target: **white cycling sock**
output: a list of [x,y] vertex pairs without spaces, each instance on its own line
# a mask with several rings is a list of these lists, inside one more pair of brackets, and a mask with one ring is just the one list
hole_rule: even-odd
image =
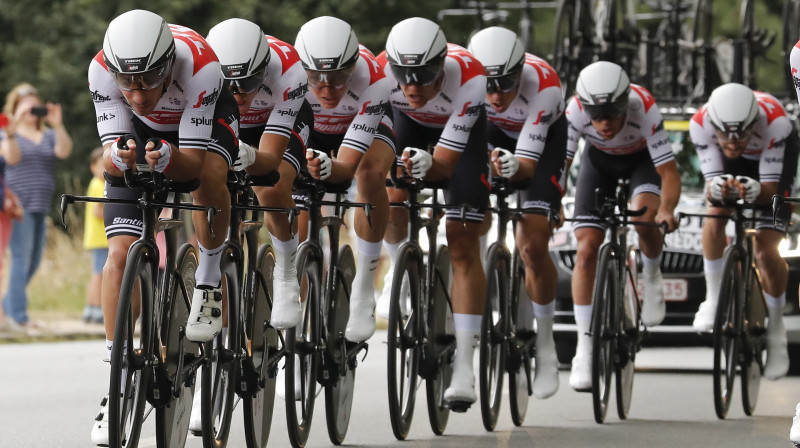
[[295,267],[297,249],[299,245],[299,235],[295,234],[292,239],[286,241],[282,241],[270,233],[273,248],[275,249],[276,259],[275,270],[283,273],[289,271]]
[[555,302],[554,300],[549,303],[542,305],[532,301],[534,315],[537,319],[540,318],[553,318],[555,314]]
[[775,333],[782,333],[784,329],[783,316],[783,309],[786,303],[785,292],[779,296],[775,297],[765,292],[764,291],[764,296],[768,312],[768,328],[767,326],[768,333],[774,334]]
[[706,300],[712,302],[716,303],[719,296],[719,290],[721,286],[721,278],[724,259],[722,258],[711,260],[704,257],[704,268],[706,283]]
[[400,247],[406,240],[396,243],[390,243],[384,240],[382,245],[385,247],[390,258],[390,261],[392,266],[395,264],[398,252]]
[[588,334],[591,324],[592,305],[580,305],[574,304],[574,312],[577,329],[577,339],[576,356],[581,355],[585,356],[591,354],[591,338]]
[[197,270],[195,276],[196,286],[209,286],[215,288],[219,287],[221,283],[221,275],[220,262],[223,250],[223,245],[213,249],[208,249],[198,242],[199,253]]
[[643,267],[643,274],[650,276],[654,275],[660,268],[660,261],[661,263],[662,253],[653,258],[648,257],[642,253],[641,256]]
[[374,282],[375,272],[380,258],[381,248],[381,242],[369,242],[357,236],[356,241],[358,254],[356,268],[356,274],[353,280],[352,289],[352,296],[364,298],[372,298],[374,295]]

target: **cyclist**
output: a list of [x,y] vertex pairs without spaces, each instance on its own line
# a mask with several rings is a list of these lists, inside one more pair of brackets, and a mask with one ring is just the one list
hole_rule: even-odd
[[352,286],[350,301],[350,313],[345,332],[345,338],[356,343],[367,340],[375,331],[374,277],[380,255],[382,238],[388,221],[389,202],[385,187],[385,180],[395,156],[392,114],[388,104],[390,84],[373,55],[366,47],[360,45],[350,25],[336,17],[322,16],[309,21],[301,27],[296,39],[295,46],[308,76],[309,92],[306,96],[314,112],[314,126],[310,136],[306,155],[308,170],[311,176],[335,184],[349,182],[355,177],[358,202],[365,202],[374,206],[368,219],[363,209],[356,210],[355,222],[357,257],[356,273]]
[[[798,101],[800,101],[800,75],[798,75],[800,68],[800,41],[798,41],[792,49],[790,55],[791,73],[798,97]],[[790,441],[796,444],[796,446],[800,446],[800,403],[798,403],[793,421],[793,424],[790,430]]]
[[[712,204],[728,198],[740,198],[763,207],[762,213],[772,215],[771,199],[774,194],[789,195],[796,171],[798,146],[796,135],[783,107],[775,97],[766,93],[756,92],[741,84],[729,83],[714,89],[707,103],[696,112],[690,122],[690,135],[697,151],[706,185],[707,198]],[[764,370],[765,377],[773,381],[787,374],[789,363],[786,332],[782,318],[789,267],[779,254],[778,244],[784,237],[791,212],[788,206],[783,208],[780,221],[756,222],[755,259],[761,273],[761,281],[768,310],[767,345],[767,360]],[[723,252],[727,241],[725,227],[726,219],[704,219],[703,224],[703,244],[706,297],[695,316],[693,326],[698,331],[712,331],[714,323],[722,274]],[[708,206],[707,214],[730,216],[731,209]]]
[[[265,35],[259,26],[247,20],[235,18],[221,22],[210,30],[207,40],[219,58],[226,87],[233,93],[241,116],[239,156],[234,165],[235,170],[246,169],[250,174],[261,175],[277,170],[281,176],[275,187],[254,187],[259,203],[269,206],[291,208],[295,206],[292,196],[292,185],[297,174],[305,168],[305,150],[310,128],[313,122],[313,112],[304,98],[307,88],[307,78],[294,47],[271,36]],[[266,213],[265,220],[276,256],[273,279],[273,305],[270,324],[277,329],[287,329],[295,326],[300,318],[299,287],[295,264],[295,258],[299,241],[296,228],[290,229],[287,213]]]
[[[222,77],[217,59],[201,36],[189,28],[167,24],[159,15],[143,10],[132,10],[117,17],[109,25],[104,38],[103,49],[91,62],[88,75],[89,85],[97,115],[97,128],[105,149],[104,159],[105,169],[111,179],[120,178],[126,169],[135,169],[136,163],[147,163],[154,169],[177,181],[187,181],[199,177],[201,185],[192,195],[196,203],[219,209],[212,231],[204,213],[193,214],[200,250],[196,282],[186,333],[187,339],[198,342],[209,341],[221,330],[222,320],[220,257],[230,210],[229,198],[226,187],[226,174],[237,154],[236,133],[238,126],[238,110],[230,92],[222,89]],[[136,206],[109,204],[103,208],[110,255],[103,272],[102,297],[109,354],[111,350],[119,291],[128,248],[142,233],[141,213]],[[107,398],[92,429],[93,443],[108,444]],[[137,192],[111,182],[106,185],[106,198],[138,198]]]
[[[591,390],[591,362],[592,340],[588,334],[592,310],[592,297],[598,252],[605,236],[603,224],[591,221],[596,219],[596,189],[600,188],[606,195],[613,194],[619,178],[630,179],[631,209],[648,208],[643,216],[631,219],[635,222],[666,223],[670,232],[678,225],[673,212],[679,200],[681,187],[680,175],[663,126],[663,120],[654,98],[645,88],[630,83],[627,75],[619,65],[603,61],[589,65],[580,72],[576,85],[576,95],[570,100],[566,110],[569,127],[567,152],[568,168],[572,163],[580,137],[586,140],[580,164],[575,201],[574,218],[589,220],[574,225],[577,242],[577,254],[572,277],[572,290],[575,318],[578,329],[578,341],[569,383],[577,391]],[[642,322],[647,326],[658,325],[666,315],[660,267],[663,239],[658,227],[636,227],[643,263],[643,293]]]
[[[379,56],[393,87],[390,99],[394,111],[396,145],[402,162],[413,176],[431,181],[450,179],[450,187],[446,193],[447,204],[464,204],[468,207],[463,222],[460,210],[447,210],[446,230],[453,271],[452,297],[456,342],[452,379],[444,397],[447,402],[468,406],[475,402],[473,363],[474,349],[478,340],[485,300],[486,282],[480,259],[479,239],[490,190],[486,136],[486,113],[483,105],[486,92],[486,79],[484,69],[474,56],[461,47],[447,43],[444,34],[438,25],[426,19],[415,17],[400,22],[393,27],[388,36],[385,51]],[[390,210],[390,223],[386,238],[395,249],[389,253],[394,257],[400,242],[407,236],[407,211],[400,208]],[[404,200],[404,191],[390,189],[391,202]],[[427,152],[427,147],[434,147],[433,156]]]
[[[487,129],[488,147],[492,149],[491,160],[495,172],[514,181],[534,178],[523,194],[524,207],[540,209],[556,217],[560,210],[563,193],[561,182],[564,172],[566,156],[567,126],[560,80],[553,68],[542,59],[525,52],[522,44],[513,31],[499,27],[491,27],[474,34],[467,49],[484,65],[487,77],[486,111],[488,118]],[[548,251],[548,244],[555,222],[548,219],[546,214],[527,214],[519,217],[516,238],[525,267],[526,291],[531,301],[537,329],[535,373],[532,392],[539,398],[547,398],[556,392],[559,385],[557,359],[552,331],[557,283],[557,271]],[[533,328],[531,317],[519,316],[521,328]]]

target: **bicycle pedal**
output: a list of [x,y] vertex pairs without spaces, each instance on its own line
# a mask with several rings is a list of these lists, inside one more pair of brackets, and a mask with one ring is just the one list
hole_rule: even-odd
[[471,407],[472,403],[464,401],[450,401],[445,403],[446,407],[448,407],[451,411],[459,413],[464,413]]

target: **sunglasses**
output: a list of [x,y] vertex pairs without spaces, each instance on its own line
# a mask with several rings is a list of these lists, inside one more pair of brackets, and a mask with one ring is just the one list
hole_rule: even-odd
[[225,79],[224,86],[231,90],[232,94],[237,94],[246,95],[254,92],[258,90],[263,82],[264,70],[259,71],[247,77],[238,79]]
[[719,130],[715,130],[717,138],[721,144],[727,144],[731,143],[735,144],[748,142],[751,138],[753,134],[752,129],[749,129],[744,131],[728,132],[724,132]]
[[160,66],[145,72],[133,74],[123,73],[117,71],[109,68],[109,72],[117,85],[120,89],[125,91],[144,90],[152,90],[162,86],[171,73],[172,63],[172,57],[169,60]]
[[335,89],[339,89],[345,87],[348,83],[355,69],[355,63],[349,67],[342,68],[337,70],[326,71],[306,70],[308,78],[308,84],[315,89],[320,89],[326,87],[331,87]]
[[519,86],[521,77],[521,72],[516,73],[504,76],[487,78],[487,93],[508,93],[515,89]]
[[416,85],[427,86],[434,83],[438,78],[442,71],[442,62],[435,63],[421,66],[403,66],[390,64],[390,68],[393,75],[398,82],[403,85]]
[[610,119],[615,119],[624,117],[627,114],[628,106],[627,98],[626,101],[619,101],[616,103],[601,105],[592,105],[582,104],[584,109],[592,121],[600,121]]

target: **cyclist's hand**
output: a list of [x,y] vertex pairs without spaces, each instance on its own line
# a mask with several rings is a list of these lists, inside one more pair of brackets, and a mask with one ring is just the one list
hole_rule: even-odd
[[733,191],[732,186],[733,176],[731,175],[725,174],[716,176],[710,182],[708,194],[710,198],[719,201],[723,200],[730,197]]
[[311,149],[307,149],[306,153],[307,165],[307,169],[309,173],[314,179],[325,180],[331,175],[332,167],[332,162],[330,158],[327,154],[317,150]]
[[501,148],[495,148],[491,156],[491,161],[496,171],[504,178],[510,178],[519,170],[519,161],[511,151]]
[[237,158],[233,165],[233,169],[236,171],[241,171],[250,166],[255,162],[256,154],[256,149],[240,140],[239,139],[238,152]]
[[424,178],[428,171],[432,165],[432,156],[427,152],[418,148],[406,147],[402,155],[401,159],[412,176],[418,178]]
[[171,163],[172,147],[166,140],[155,138],[150,138],[145,145],[145,158],[147,162],[153,170],[163,173],[169,169]]
[[738,187],[739,193],[741,198],[745,200],[746,202],[753,203],[760,193],[761,191],[761,185],[759,181],[746,176],[738,176],[734,179],[738,182]]
[[667,233],[671,233],[679,227],[679,221],[675,215],[671,212],[659,210],[655,218],[655,222],[661,224],[666,224],[667,228]]
[[111,156],[112,163],[119,171],[124,171],[136,165],[136,142],[133,136],[129,134],[117,139],[112,145]]

